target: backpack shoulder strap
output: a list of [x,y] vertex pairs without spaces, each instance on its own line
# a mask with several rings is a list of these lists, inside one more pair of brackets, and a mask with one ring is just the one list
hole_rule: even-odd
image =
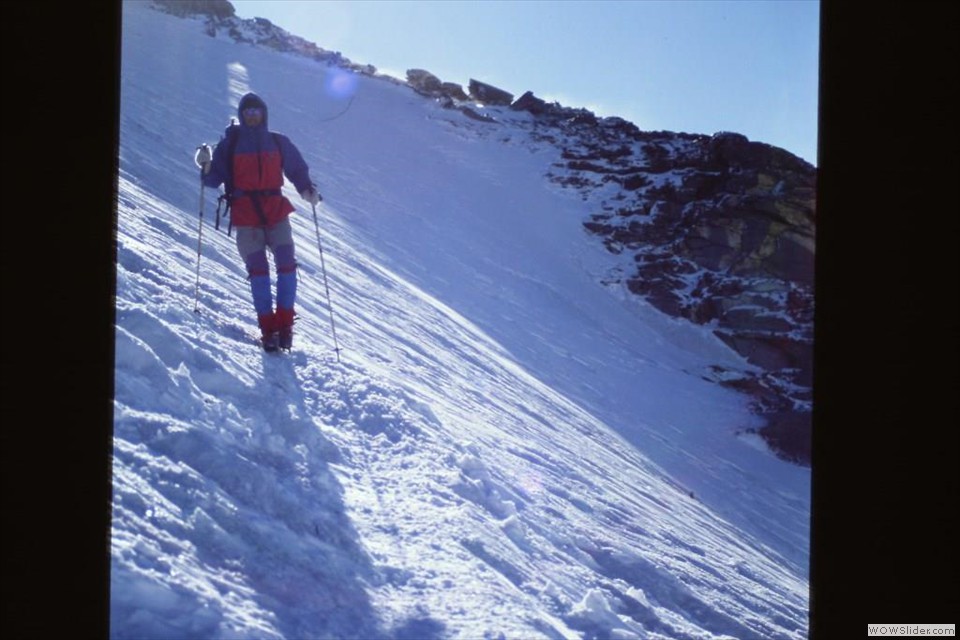
[[224,182],[225,194],[229,199],[232,195],[233,189],[233,159],[237,143],[239,127],[235,120],[231,119],[231,122],[225,130],[223,143],[226,144],[225,164],[227,169],[227,177]]
[[274,132],[270,132],[273,138],[279,154],[281,162],[281,171],[283,171],[283,155],[280,134]]

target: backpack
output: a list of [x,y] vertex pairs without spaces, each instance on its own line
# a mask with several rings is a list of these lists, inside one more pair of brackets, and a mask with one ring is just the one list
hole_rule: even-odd
[[[239,125],[235,119],[231,117],[231,122],[225,130],[223,139],[217,144],[226,144],[227,153],[225,161],[227,166],[230,170],[228,176],[224,181],[224,192],[218,199],[215,229],[219,230],[221,215],[229,217],[233,193],[233,181],[232,170],[239,129]],[[282,149],[279,134],[270,131],[281,157],[281,172],[283,163]],[[226,232],[231,236],[232,226],[232,218]],[[254,204],[259,213],[259,201],[254,198]],[[261,220],[264,217],[261,212]]]

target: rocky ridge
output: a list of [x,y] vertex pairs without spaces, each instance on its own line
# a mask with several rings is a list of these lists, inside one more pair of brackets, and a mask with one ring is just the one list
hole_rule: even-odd
[[[755,412],[767,421],[757,432],[782,458],[807,466],[811,460],[816,179],[816,168],[785,150],[727,131],[711,135],[642,130],[620,117],[599,118],[590,111],[546,102],[528,91],[516,99],[510,92],[471,78],[466,90],[460,84],[444,81],[424,69],[409,69],[405,83],[414,91],[481,122],[499,125],[498,113],[525,112],[532,116],[523,122],[532,139],[557,149],[556,161],[544,170],[546,179],[580,193],[586,202],[599,203],[584,222],[584,230],[630,266],[614,268],[602,283],[615,288],[623,286],[667,314],[706,326],[755,367],[741,372],[716,368],[707,374],[712,380],[751,395]],[[155,7],[171,13],[204,17],[207,33],[295,54],[375,77],[376,67],[352,63],[338,52],[329,52],[262,19],[240,20],[227,0],[154,0]]]
[[[421,68],[407,71],[407,83],[417,92],[478,120],[498,125],[497,110],[529,112],[532,138],[556,147],[560,156],[546,172],[547,179],[581,193],[585,201],[601,203],[584,223],[585,230],[602,242],[611,253],[631,258],[631,268],[616,267],[603,281],[608,286],[624,286],[667,314],[708,327],[757,369],[736,372],[715,367],[710,379],[751,395],[755,412],[767,422],[758,432],[778,455],[795,463],[811,464],[816,177],[816,167],[784,150],[729,131],[710,135],[644,130],[619,117],[599,118],[590,111],[549,103],[528,91],[516,99],[505,90],[471,79],[467,91]],[[524,122],[511,119],[511,126],[524,126]]]
[[583,226],[612,252],[628,259],[629,267],[619,267],[606,277],[606,285],[623,285],[669,315],[706,326],[760,371],[714,370],[710,376],[718,382],[751,394],[755,412],[767,420],[758,432],[781,457],[803,465],[811,464],[816,183],[816,168],[786,151],[727,131],[711,135],[643,131],[620,118],[595,118],[592,113],[549,106],[537,115],[536,134],[559,146],[560,157],[547,172],[550,180],[583,194],[585,200],[600,203]]

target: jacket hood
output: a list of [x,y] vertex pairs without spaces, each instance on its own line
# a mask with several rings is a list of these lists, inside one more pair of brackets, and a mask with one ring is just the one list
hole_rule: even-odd
[[242,116],[243,110],[248,107],[261,107],[263,110],[262,126],[266,129],[268,124],[268,111],[266,103],[257,95],[254,93],[248,93],[242,97],[237,108],[237,113],[240,125],[245,127],[244,120]]

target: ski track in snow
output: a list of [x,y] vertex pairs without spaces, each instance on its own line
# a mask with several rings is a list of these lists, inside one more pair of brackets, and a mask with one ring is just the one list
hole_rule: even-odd
[[[356,102],[337,124],[315,124],[312,105],[329,103],[322,78],[333,71],[302,59],[204,36],[199,21],[178,19],[124,2],[117,252],[117,303],[111,611],[111,638],[801,638],[807,631],[808,475],[733,437],[730,426],[750,419],[743,400],[700,379],[696,373],[714,357],[733,358],[701,332],[612,295],[592,280],[607,257],[576,234],[578,201],[545,184],[545,161],[519,128],[492,130],[385,81],[359,77]],[[206,190],[197,286],[199,180],[191,156],[198,142],[215,142],[240,94],[252,89],[267,97],[271,125],[300,146],[324,195],[320,230],[342,357],[335,361],[313,215],[290,189],[300,272],[297,331],[292,353],[275,355],[259,351],[246,277],[231,238],[212,228],[215,195]]]

